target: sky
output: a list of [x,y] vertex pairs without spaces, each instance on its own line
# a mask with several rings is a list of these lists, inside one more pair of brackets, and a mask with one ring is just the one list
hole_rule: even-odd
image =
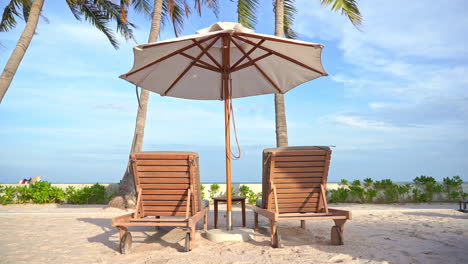
[[[468,14],[468,2],[461,0],[447,2],[431,0],[424,1],[384,0],[358,1],[364,22],[359,31],[342,15],[321,7],[320,1],[296,0],[298,12],[294,26],[301,40],[324,44],[322,62],[329,75],[298,86],[285,95],[290,146],[313,145],[334,146],[329,176],[329,182],[370,178],[407,182],[420,175],[432,176],[437,179],[458,175],[468,182]],[[137,43],[121,41],[119,50],[113,49],[103,34],[84,21],[76,21],[63,1],[45,1],[43,14],[49,21],[42,20],[0,108],[0,183],[14,183],[21,179],[38,176],[53,183],[116,183],[122,178],[127,162],[135,125],[137,102],[134,86],[117,77],[129,70],[133,63],[132,47],[147,42],[150,20],[131,11],[129,19],[139,26],[135,31]],[[153,93],[150,98],[143,149],[148,151],[167,150],[195,151],[200,154],[201,182],[224,182],[224,126],[223,103],[219,101],[200,101],[163,97]],[[233,162],[233,181],[242,183],[261,182],[261,150],[276,146],[273,94],[233,100],[242,158]],[[236,21],[235,6],[232,1],[221,1],[219,18],[205,9],[201,18],[194,13],[185,23],[183,35],[188,35],[219,21]],[[24,22],[20,22],[13,31],[0,33],[0,65],[3,69],[24,27]],[[256,32],[274,34],[274,19],[271,1],[261,1]],[[160,41],[174,37],[171,26],[168,22],[159,36]],[[8,0],[0,3],[1,11]]]

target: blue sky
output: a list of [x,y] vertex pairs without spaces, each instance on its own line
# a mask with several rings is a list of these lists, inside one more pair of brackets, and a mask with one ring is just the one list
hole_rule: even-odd
[[[422,174],[440,178],[458,175],[468,181],[468,51],[468,2],[461,0],[450,1],[450,5],[442,1],[382,1],[359,1],[364,20],[361,32],[356,30],[346,18],[321,7],[319,1],[297,0],[298,13],[295,24],[299,39],[324,44],[323,64],[330,75],[299,86],[286,94],[286,102],[290,145],[334,145],[329,180],[373,178],[377,179],[390,178],[397,181],[409,181]],[[51,23],[41,22],[0,109],[0,182],[9,183],[39,175],[44,179],[55,183],[90,182],[118,182],[123,175],[133,134],[137,105],[134,86],[117,77],[130,69],[133,63],[132,42],[122,42],[119,50],[114,50],[102,34],[87,23],[76,21],[62,1],[46,1],[43,12]],[[194,101],[151,95],[143,150],[183,150],[200,152],[202,182],[224,182],[224,142],[223,103],[218,101]],[[233,182],[261,182],[261,149],[275,146],[273,95],[265,95],[234,100],[239,139],[243,151],[241,160],[233,163]],[[206,11],[203,19],[195,16],[186,21],[184,34],[191,34],[218,21],[236,21],[235,6],[229,1],[222,1],[219,19]],[[20,22],[15,30],[0,35],[0,64],[2,70],[25,25]],[[274,23],[271,1],[262,1],[258,14],[257,33],[273,34]],[[135,32],[140,45],[147,40],[150,22],[140,15],[131,14],[130,19],[140,26]],[[169,23],[160,34],[160,39],[173,38]]]

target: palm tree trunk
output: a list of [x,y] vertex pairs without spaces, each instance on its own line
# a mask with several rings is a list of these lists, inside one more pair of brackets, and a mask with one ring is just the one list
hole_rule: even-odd
[[32,4],[29,16],[24,30],[21,35],[19,40],[8,61],[0,77],[0,103],[1,103],[7,91],[18,68],[29,45],[33,37],[39,21],[40,13],[44,4],[44,0],[35,0]]
[[[285,109],[284,94],[275,94],[275,110],[276,132],[276,137],[277,147],[281,147],[288,146],[287,124],[286,117]],[[284,0],[275,0],[275,35],[279,37],[284,37]]]
[[[120,208],[133,208],[135,205],[135,185],[133,171],[130,165],[130,161],[129,160],[124,176],[119,185],[119,194],[110,201],[109,206]],[[136,123],[132,145],[130,152],[139,152],[142,150],[144,135],[145,123],[146,125],[147,108],[149,97],[149,91],[145,89],[142,89],[140,97],[140,105],[137,112]],[[161,17],[163,5],[163,0],[155,0],[151,28],[148,40],[148,42],[156,42],[159,34],[161,21]]]

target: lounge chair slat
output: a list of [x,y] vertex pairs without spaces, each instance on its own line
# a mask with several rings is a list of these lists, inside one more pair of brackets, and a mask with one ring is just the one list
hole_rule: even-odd
[[[148,211],[149,212],[145,212],[145,216],[184,216],[184,218],[186,214],[184,210],[184,212],[164,212]],[[153,225],[154,227],[154,224]]]
[[320,183],[322,182],[322,178],[310,178],[312,177],[306,178],[292,178],[294,177],[286,178],[276,178],[275,176],[274,182],[277,184],[285,184],[304,183]]
[[294,161],[302,162],[305,161],[325,161],[326,157],[325,155],[322,155],[318,156],[277,156],[276,159],[277,162]]
[[142,184],[140,185],[142,189],[164,189],[168,190],[173,189],[183,190],[189,188],[189,184]]
[[162,195],[166,195],[170,194],[175,195],[187,195],[187,190],[174,190],[156,189],[143,189],[142,192],[143,195],[147,194]]
[[315,203],[319,201],[319,197],[315,197],[299,198],[295,198],[287,199],[278,197],[279,199],[278,203],[279,205],[286,204],[290,204],[295,203],[293,204],[302,203],[300,204],[307,203]]
[[320,187],[320,183],[283,183],[285,184],[281,183],[279,184],[275,184],[278,190],[282,189],[297,188],[318,188]]
[[140,178],[153,177],[166,177],[164,178],[173,177],[189,177],[189,175],[188,171],[186,172],[139,172],[138,174]]
[[140,153],[136,153],[131,155],[131,158],[141,160],[172,160],[179,159],[186,160],[188,159],[190,155],[188,154],[152,154]]
[[176,206],[170,205],[172,206],[166,206],[160,205],[162,206],[144,206],[144,210],[145,212],[152,211],[172,212],[185,212],[186,210],[186,206],[184,205]]
[[275,168],[294,167],[323,167],[325,163],[325,161],[293,161],[282,162],[276,161],[275,164]]
[[188,166],[189,164],[188,160],[184,159],[182,159],[176,160],[178,159],[170,160],[157,160],[151,159],[149,160],[137,160],[135,161],[136,165],[163,165],[167,166],[174,165],[184,166]]
[[286,173],[275,173],[272,175],[276,178],[290,178],[290,177],[294,178],[313,177],[317,177],[322,178],[323,176],[323,172],[290,172]]
[[277,156],[326,156],[326,153],[329,151],[323,150],[308,150],[306,151],[282,151],[274,152],[274,155]]
[[321,167],[290,167],[288,168],[276,168],[272,169],[274,173],[280,173],[297,172],[323,172],[325,168]]
[[142,195],[142,197],[143,201],[147,201],[152,200],[154,201],[157,200],[176,201],[185,200],[187,196],[188,195]]
[[140,172],[173,172],[171,171],[178,172],[186,172],[190,169],[189,168],[188,166],[146,166],[141,165],[137,166],[137,171]]
[[140,178],[139,181],[141,184],[148,183],[164,183],[168,184],[175,183],[183,183],[187,184],[189,183],[189,179],[187,178]]
[[170,201],[160,200],[158,201],[144,201],[142,202],[143,206],[149,206],[154,205],[152,206],[169,205],[174,205],[172,206],[181,205],[186,206],[187,202],[185,201]]
[[299,197],[297,198],[303,197],[307,197],[311,195],[316,195],[315,191],[316,192],[320,192],[320,188],[316,187],[318,188],[297,188],[281,189],[277,190],[278,197],[281,198],[286,198]]

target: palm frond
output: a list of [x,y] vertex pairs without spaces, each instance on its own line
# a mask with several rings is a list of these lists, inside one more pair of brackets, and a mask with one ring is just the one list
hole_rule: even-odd
[[17,24],[15,17],[21,18],[27,21],[32,4],[32,0],[12,0],[5,6],[0,23],[0,32],[6,32],[14,28]]
[[186,1],[180,0],[164,0],[163,3],[162,18],[161,20],[162,26],[166,26],[167,21],[172,23],[174,33],[177,37],[180,36],[183,30],[184,20],[185,7],[184,2]]
[[202,6],[204,5],[211,9],[217,18],[218,18],[219,12],[219,1],[217,0],[194,0],[194,8],[197,12],[200,17],[202,14]]
[[257,22],[256,15],[256,11],[258,7],[258,0],[238,0],[237,5],[238,23],[239,23],[249,28],[250,28],[254,29]]
[[362,17],[357,5],[357,0],[321,0],[321,4],[324,6],[328,6],[331,5],[331,10],[334,11],[341,11],[342,14],[347,16],[351,22],[355,27],[359,28],[362,22]]
[[149,18],[151,18],[151,15],[153,11],[153,6],[152,1],[148,0],[132,0],[131,3],[131,4],[136,12],[143,14]]
[[292,27],[294,23],[295,15],[297,14],[297,10],[295,6],[295,0],[284,0],[284,15],[283,26],[284,34],[286,38],[295,39],[298,37],[297,33],[294,31]]

